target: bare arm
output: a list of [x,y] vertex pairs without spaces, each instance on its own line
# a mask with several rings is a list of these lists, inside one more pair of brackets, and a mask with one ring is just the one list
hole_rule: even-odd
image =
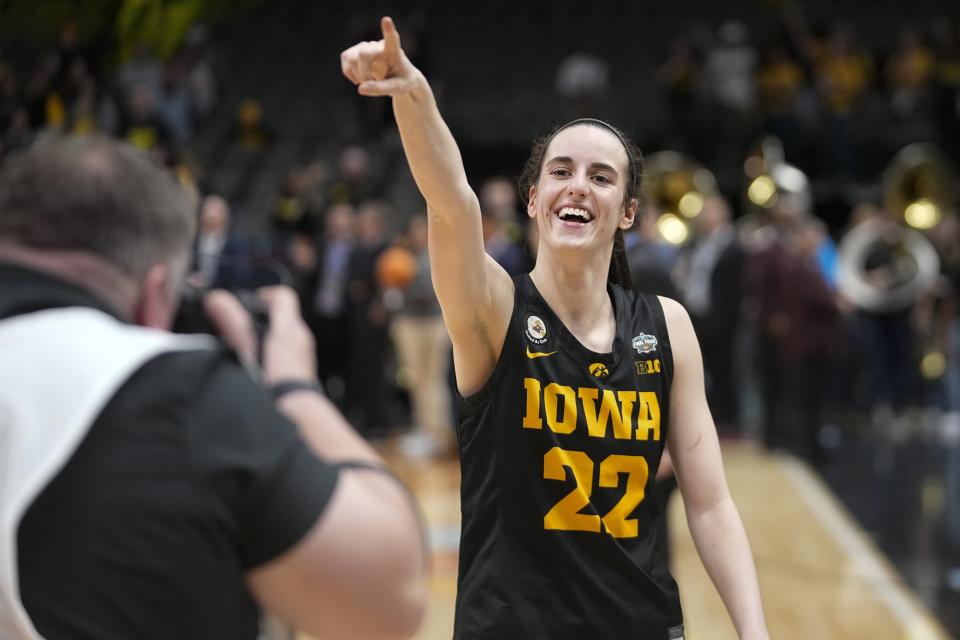
[[359,93],[369,96],[391,96],[395,115],[409,166],[428,207],[429,249],[433,282],[453,344],[458,384],[462,393],[468,394],[479,388],[492,371],[500,352],[513,303],[513,286],[508,274],[484,252],[479,203],[468,183],[456,142],[442,118],[427,80],[408,60],[400,46],[399,37],[391,18],[383,18],[381,24],[384,40],[356,45],[340,54],[343,74],[358,86]]
[[671,414],[668,439],[668,446],[684,501],[689,527],[698,552],[732,619],[741,639],[766,640],[769,636],[766,628],[755,567],[748,540],[739,515],[730,495],[722,463],[716,431],[705,397],[701,352],[689,317],[680,303],[661,297],[674,356],[674,376],[671,392]]
[[[422,617],[426,599],[427,564],[423,534],[412,498],[398,481],[379,471],[342,469],[332,497],[320,518],[300,541],[281,555],[247,572],[247,583],[257,602],[296,628],[319,637],[382,639],[404,639],[415,633]],[[277,408],[297,425],[305,441],[318,456],[329,461],[356,461],[386,467],[379,455],[358,435],[326,397],[310,391],[294,391],[280,398]],[[313,338],[300,317],[296,294],[284,286],[261,291],[269,309],[270,331],[263,346],[264,381],[269,384],[284,380],[309,380],[315,377]],[[214,292],[207,301],[207,310],[227,343],[248,359],[252,359],[254,344],[250,318],[235,299],[225,292]]]

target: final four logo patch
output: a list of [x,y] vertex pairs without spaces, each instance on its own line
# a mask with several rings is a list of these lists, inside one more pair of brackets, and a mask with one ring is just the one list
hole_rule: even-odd
[[642,333],[632,339],[632,346],[641,354],[650,353],[656,350],[658,342],[656,336],[649,334]]
[[545,324],[542,319],[535,315],[531,315],[527,317],[526,324],[526,334],[529,340],[535,344],[540,345],[544,344],[547,340],[547,329]]

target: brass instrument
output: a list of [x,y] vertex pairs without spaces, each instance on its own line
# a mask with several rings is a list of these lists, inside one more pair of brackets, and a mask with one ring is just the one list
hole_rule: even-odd
[[887,209],[912,228],[926,230],[935,227],[942,219],[945,209],[952,205],[952,176],[947,164],[935,147],[929,144],[919,143],[910,145],[898,152],[884,173],[885,202]]
[[838,247],[838,274],[837,285],[841,292],[858,307],[871,312],[893,312],[909,308],[925,293],[933,288],[939,276],[940,260],[932,244],[917,230],[886,220],[867,220],[849,231]]
[[692,223],[701,212],[707,197],[717,193],[716,179],[711,172],[691,159],[674,151],[660,151],[645,157],[644,196],[647,206],[659,213],[656,225],[661,236],[667,243],[678,246],[686,243],[693,235]]
[[847,233],[838,250],[838,286],[842,293],[860,308],[873,312],[892,312],[909,308],[922,296],[933,289],[939,277],[940,260],[936,250],[922,232],[934,228],[953,205],[950,195],[952,189],[950,171],[935,148],[927,144],[912,144],[899,151],[884,173],[883,182],[885,206],[890,219],[864,221]]
[[772,135],[762,139],[756,149],[747,159],[744,164],[744,171],[749,182],[746,191],[746,210],[748,214],[768,211],[787,198],[793,199],[793,208],[802,213],[810,213],[812,206],[812,198],[808,178],[801,170],[785,161],[781,142]]

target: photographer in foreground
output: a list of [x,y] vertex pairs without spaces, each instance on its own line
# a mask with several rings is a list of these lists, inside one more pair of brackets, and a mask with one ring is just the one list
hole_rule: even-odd
[[[291,290],[277,286],[261,292],[271,323],[263,344],[263,380],[274,396],[258,386],[230,352],[211,338],[170,334],[195,222],[189,197],[166,172],[133,147],[99,138],[42,141],[0,170],[0,551],[0,638],[256,638],[260,607],[307,633],[328,638],[398,638],[410,636],[419,624],[425,600],[426,565],[422,535],[411,498],[316,386],[312,341]],[[217,291],[206,300],[207,311],[225,342],[244,360],[253,360],[256,342],[250,317],[232,295]]]

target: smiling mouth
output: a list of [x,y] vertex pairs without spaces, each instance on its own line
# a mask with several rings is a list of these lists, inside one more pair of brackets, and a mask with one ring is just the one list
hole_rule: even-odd
[[575,207],[563,207],[557,214],[560,219],[565,222],[569,222],[577,224],[586,224],[592,221],[593,219],[590,213],[586,210]]

